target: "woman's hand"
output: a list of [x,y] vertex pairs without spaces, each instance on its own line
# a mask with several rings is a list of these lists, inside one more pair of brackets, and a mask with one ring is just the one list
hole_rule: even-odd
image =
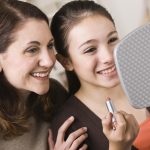
[[[56,142],[55,144],[54,144],[52,136],[52,133],[50,129],[49,131],[49,135],[48,139],[49,147],[50,150],[77,150],[79,146],[87,137],[88,136],[86,132],[87,130],[87,128],[85,127],[79,129],[70,134],[66,141],[64,140],[65,134],[66,131],[73,122],[74,121],[74,117],[71,116],[70,118],[66,120],[60,128],[59,128],[57,137]],[[85,150],[87,149],[87,145],[83,145],[79,150]]]
[[115,128],[115,130],[113,129],[112,124],[112,114],[110,113],[104,118],[102,119],[103,129],[104,134],[105,134],[109,141],[109,150],[130,150],[133,142],[137,135],[139,131],[139,127],[138,123],[134,117],[133,115],[125,113],[126,112],[121,111],[114,114],[116,119]]

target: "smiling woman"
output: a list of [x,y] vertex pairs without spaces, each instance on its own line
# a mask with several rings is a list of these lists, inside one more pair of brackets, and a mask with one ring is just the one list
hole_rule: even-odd
[[22,91],[31,91],[41,95],[47,92],[49,88],[49,76],[48,76],[52,69],[55,62],[54,48],[49,45],[52,45],[52,36],[50,32],[49,28],[46,22],[44,21],[36,20],[32,19],[25,22],[25,23],[16,34],[14,32],[13,35],[15,39],[15,40],[7,49],[7,53],[2,53],[1,56],[1,67],[3,68],[3,72],[9,83],[13,85],[15,89],[16,88]]

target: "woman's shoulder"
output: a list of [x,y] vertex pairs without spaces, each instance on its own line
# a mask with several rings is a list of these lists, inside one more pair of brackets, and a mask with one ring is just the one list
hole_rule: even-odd
[[50,126],[50,124],[45,122],[41,120],[37,120],[33,117],[30,117],[28,120],[31,125],[31,129],[27,132],[25,134],[14,137],[11,138],[13,139],[6,139],[8,140],[2,139],[0,139],[0,150],[31,150],[46,150],[48,149],[47,144],[45,141],[47,140],[47,133]]

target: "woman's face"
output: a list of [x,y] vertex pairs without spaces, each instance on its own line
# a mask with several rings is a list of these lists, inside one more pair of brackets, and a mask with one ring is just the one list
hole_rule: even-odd
[[14,87],[22,92],[31,91],[41,95],[47,92],[49,88],[49,74],[51,71],[53,67],[55,62],[55,58],[53,46],[53,38],[49,29],[49,27],[45,21],[42,21],[34,19],[29,19],[15,34],[15,41],[10,45],[5,53],[0,54],[0,65],[6,78]]
[[118,42],[118,35],[113,23],[108,19],[105,17],[99,15],[95,15],[95,16],[88,17],[84,19],[78,24],[73,27],[69,33],[68,38],[69,47],[68,52],[70,57],[71,63],[71,64],[79,79],[81,83],[81,86],[85,86],[92,85],[107,88],[113,87],[117,85],[118,85],[119,81],[116,70],[113,57],[113,50],[115,46]]

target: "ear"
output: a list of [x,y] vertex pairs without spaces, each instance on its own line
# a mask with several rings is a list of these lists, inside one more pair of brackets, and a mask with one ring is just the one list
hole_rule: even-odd
[[73,67],[71,61],[69,60],[70,59],[63,56],[60,54],[56,54],[56,58],[62,65],[67,71],[72,71],[73,69]]
[[1,62],[0,60],[0,73],[2,71],[2,67]]

